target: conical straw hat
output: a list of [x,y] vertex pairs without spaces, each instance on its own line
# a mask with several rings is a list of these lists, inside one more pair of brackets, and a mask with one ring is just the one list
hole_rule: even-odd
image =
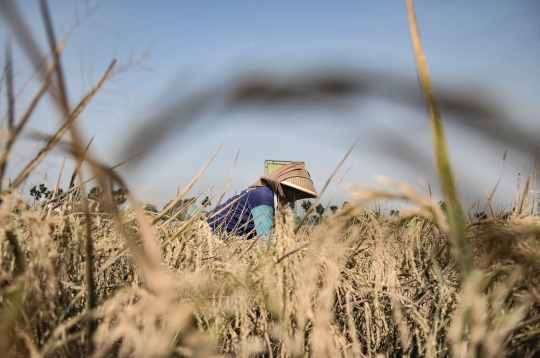
[[312,181],[308,178],[301,177],[297,176],[295,176],[282,181],[281,184],[284,185],[288,186],[301,191],[308,194],[314,198],[318,197],[317,196],[316,190],[314,186]]

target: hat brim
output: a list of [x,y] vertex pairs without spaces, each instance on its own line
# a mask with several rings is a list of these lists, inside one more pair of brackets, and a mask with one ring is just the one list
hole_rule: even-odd
[[[310,195],[311,198],[317,198],[318,195],[314,192],[302,187],[286,181],[282,181],[281,184],[298,190],[306,194]],[[309,198],[308,196],[307,198]]]

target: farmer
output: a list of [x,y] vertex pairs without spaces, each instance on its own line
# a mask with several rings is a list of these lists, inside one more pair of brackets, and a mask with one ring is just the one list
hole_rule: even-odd
[[217,207],[208,215],[208,222],[212,230],[224,231],[239,236],[246,235],[249,240],[256,237],[262,240],[267,239],[272,230],[273,219],[276,212],[285,208],[288,203],[307,198],[316,198],[317,194],[309,174],[301,162],[292,162],[272,172],[261,177],[257,182]]

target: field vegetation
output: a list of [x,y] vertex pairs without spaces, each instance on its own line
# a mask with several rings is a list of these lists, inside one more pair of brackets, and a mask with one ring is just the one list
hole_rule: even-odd
[[[102,164],[83,142],[75,120],[114,66],[114,61],[94,88],[75,108],[68,105],[60,57],[63,42],[55,39],[45,2],[41,2],[51,53],[34,61],[42,86],[18,119],[14,119],[11,66],[6,66],[6,84],[9,103],[0,159],[1,172],[4,176],[11,149],[36,104],[50,90],[61,114],[62,124],[32,161],[12,180],[2,182],[0,217],[0,356],[5,357],[197,357],[240,356],[293,357],[537,357],[540,353],[540,219],[533,215],[536,202],[529,194],[536,184],[536,165],[523,183],[518,180],[516,200],[509,211],[501,212],[488,205],[487,214],[463,211],[448,159],[442,123],[424,59],[411,1],[407,1],[410,26],[420,82],[425,98],[433,133],[434,157],[445,202],[439,202],[403,183],[380,178],[381,189],[359,187],[351,188],[351,202],[324,215],[324,207],[314,200],[306,213],[318,212],[318,225],[303,225],[288,211],[278,215],[271,246],[240,237],[208,236],[209,228],[202,216],[195,215],[178,225],[178,218],[193,201],[183,198],[198,177],[161,211],[145,209],[128,189],[122,179],[113,169]],[[30,201],[16,189],[66,133],[69,152],[92,172],[97,186],[90,187],[78,167],[69,186],[63,190],[34,187]],[[407,201],[410,209],[384,216],[372,203],[387,199]],[[0,11],[13,15],[10,1],[3,1]],[[26,26],[12,15],[14,32]],[[119,209],[125,200],[129,205]]]

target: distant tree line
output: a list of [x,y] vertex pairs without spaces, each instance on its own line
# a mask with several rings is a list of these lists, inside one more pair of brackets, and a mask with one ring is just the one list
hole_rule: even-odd
[[[315,213],[312,217],[312,221],[317,222],[321,222],[326,209],[320,202],[314,209]],[[305,213],[306,212],[307,212],[312,205],[312,202],[309,200],[304,200],[301,202],[301,206]],[[337,211],[339,209],[337,205],[333,205],[329,207],[329,208],[333,216]],[[348,204],[349,206],[349,202],[345,201],[342,205],[342,209],[344,209]]]
[[[38,186],[33,186],[30,190],[30,195],[37,203],[50,201],[55,202],[61,201],[65,199],[64,190],[60,187],[56,191],[48,189],[45,184],[41,184]],[[98,186],[97,186],[90,189],[87,198],[90,202],[95,202],[98,211],[106,211],[108,204],[104,197],[104,191]],[[127,194],[129,193],[129,189],[119,188],[111,191],[113,202],[119,207],[127,201]]]

